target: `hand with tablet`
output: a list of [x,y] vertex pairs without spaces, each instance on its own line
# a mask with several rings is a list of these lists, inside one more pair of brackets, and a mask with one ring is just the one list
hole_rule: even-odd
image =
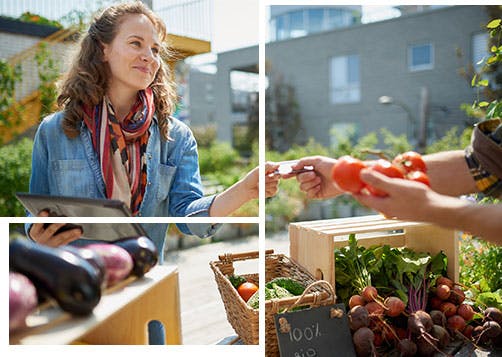
[[[30,238],[38,243],[54,247],[68,244],[82,237],[83,231],[82,226],[70,223],[34,223],[31,227],[29,234]],[[52,212],[45,210],[39,211],[38,217],[43,217],[58,216]]]

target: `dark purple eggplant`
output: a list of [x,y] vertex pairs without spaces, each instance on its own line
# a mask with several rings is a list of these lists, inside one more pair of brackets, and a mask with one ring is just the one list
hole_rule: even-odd
[[141,277],[148,272],[151,268],[157,264],[158,260],[158,252],[156,246],[150,238],[145,236],[139,236],[135,237],[128,237],[113,241],[113,243],[123,248],[131,255],[134,264],[132,274],[138,277]]
[[97,275],[100,280],[102,289],[105,289],[107,284],[106,277],[106,268],[105,263],[103,259],[100,254],[93,250],[88,248],[82,247],[78,247],[70,245],[61,246],[62,249],[67,250],[78,255],[87,261],[94,268]]
[[27,239],[15,239],[9,243],[9,262],[10,270],[18,272],[28,277],[38,290],[45,292],[56,300],[59,305],[63,310],[76,315],[85,315],[90,314],[95,306],[99,303],[101,296],[101,283],[94,267],[83,258],[72,252],[59,248],[53,248],[38,244]]

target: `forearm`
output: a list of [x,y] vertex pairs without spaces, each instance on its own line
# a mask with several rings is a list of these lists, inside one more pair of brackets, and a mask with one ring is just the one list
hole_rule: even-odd
[[428,219],[430,222],[448,228],[460,230],[464,231],[490,242],[498,245],[502,245],[502,204],[475,204],[455,198],[446,197],[440,201],[436,201],[435,205],[431,209]]
[[244,204],[255,197],[250,197],[250,192],[245,186],[242,180],[241,180],[230,187],[221,193],[216,196],[209,210],[209,216],[214,217],[221,217],[228,216]]
[[427,172],[431,185],[432,189],[439,193],[451,196],[457,196],[477,192],[475,182],[467,166],[463,150],[456,150],[427,155],[426,154],[423,158],[427,166]]

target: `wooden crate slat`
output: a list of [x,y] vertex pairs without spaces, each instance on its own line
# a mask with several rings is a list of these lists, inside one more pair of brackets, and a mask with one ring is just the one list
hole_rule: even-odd
[[348,235],[355,232],[359,245],[366,247],[379,244],[383,245],[387,244],[396,247],[404,246],[419,252],[427,252],[431,254],[436,254],[440,251],[444,252],[448,259],[448,276],[458,282],[459,268],[458,256],[459,250],[457,234],[454,230],[444,229],[434,225],[418,222],[402,221],[386,219],[382,216],[375,215],[371,216],[336,219],[292,223],[289,227],[290,237],[290,256],[317,278],[321,277],[335,286],[335,272],[334,249],[347,245]]

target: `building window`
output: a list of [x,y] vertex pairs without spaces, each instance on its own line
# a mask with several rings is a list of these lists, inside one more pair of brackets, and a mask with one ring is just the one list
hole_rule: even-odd
[[248,112],[251,103],[250,98],[253,94],[258,92],[258,85],[259,79],[257,73],[248,72],[237,70],[232,70],[230,73],[231,97],[231,104],[232,112],[237,113],[244,113]]
[[311,33],[321,32],[321,31],[325,30],[325,26],[323,26],[324,10],[323,8],[316,8],[318,9],[313,8],[308,10],[308,27]]
[[433,51],[433,47],[431,43],[424,43],[411,45],[408,48],[409,71],[414,71],[427,70],[433,68],[433,58],[434,56]]
[[331,59],[330,84],[331,102],[334,104],[351,103],[360,102],[360,90],[359,67],[359,55],[350,55],[346,56],[335,57]]

